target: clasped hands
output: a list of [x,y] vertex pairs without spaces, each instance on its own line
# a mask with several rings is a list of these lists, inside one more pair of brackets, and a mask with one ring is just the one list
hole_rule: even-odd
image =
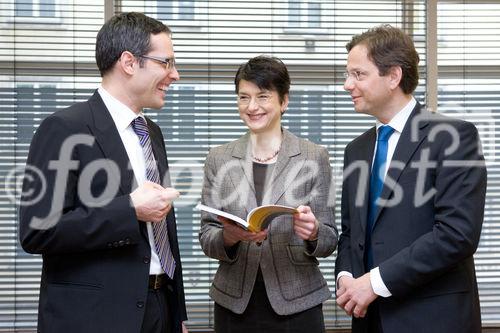
[[357,318],[361,318],[365,317],[368,306],[379,296],[373,292],[370,279],[370,273],[367,273],[356,279],[349,276],[341,276],[338,280],[337,293],[336,291],[337,300],[337,304],[345,311],[347,315],[356,317]]
[[130,197],[136,212],[137,219],[140,221],[149,222],[161,222],[172,208],[172,201],[179,197],[179,192],[173,188],[169,187],[165,188],[154,182],[147,181],[142,184],[130,194]]
[[[233,246],[240,241],[246,241],[259,243],[263,241],[267,238],[268,230],[267,228],[258,232],[250,232],[239,227],[229,220],[221,216],[218,216],[219,221],[221,222],[224,228],[223,230],[224,244],[227,247]],[[309,206],[299,206],[297,209],[298,213],[294,214],[293,217],[294,231],[297,236],[304,240],[316,240],[318,235],[319,223],[316,219]]]

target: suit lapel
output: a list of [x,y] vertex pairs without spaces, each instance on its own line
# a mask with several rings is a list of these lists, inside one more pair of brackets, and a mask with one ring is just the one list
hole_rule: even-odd
[[244,208],[247,214],[249,211],[257,206],[254,183],[253,172],[253,163],[251,155],[250,142],[250,134],[248,131],[244,136],[237,140],[233,149],[231,156],[237,160],[232,160],[229,162],[237,161],[238,166],[236,167],[231,166],[228,172],[235,190],[240,192],[239,193],[245,201]]
[[[363,184],[358,184],[358,188],[362,189],[363,199],[361,202],[362,203],[359,210],[356,210],[359,214],[357,218],[361,225],[362,230],[366,232],[366,227],[368,212],[369,193],[370,187],[370,183],[371,169],[374,151],[375,147],[376,135],[376,128],[374,127],[367,132],[367,136],[362,144],[359,145],[353,153],[354,157],[353,161],[361,162],[365,165],[368,165],[368,170],[370,170],[370,174],[366,177],[359,177],[358,180],[359,182],[363,182]],[[354,201],[359,193],[354,193]]]
[[293,182],[304,164],[305,160],[304,158],[300,159],[301,152],[299,139],[287,130],[283,128],[283,140],[278,158],[266,187],[266,192],[264,193],[262,203],[264,204],[276,204],[286,190]]
[[129,159],[118,131],[110,114],[97,91],[88,101],[94,122],[93,124],[88,124],[89,129],[94,135],[98,145],[99,145],[109,163],[114,162],[118,167],[120,171],[117,181],[119,182],[121,191],[125,194],[131,192],[132,186],[135,179],[133,171],[131,167]]
[[[170,176],[167,157],[163,142],[163,138],[160,133],[158,133],[152,125],[152,121],[147,117],[146,117],[151,144],[153,152],[156,162],[160,178],[161,185],[164,187],[172,187]],[[166,217],[168,236],[171,250],[179,268],[179,257],[177,237],[176,224],[174,209],[174,204]]]
[[[384,186],[381,194],[380,199],[387,200],[391,197],[395,186],[403,170],[407,167],[418,148],[426,137],[428,129],[426,128],[429,122],[425,114],[422,113],[420,104],[418,102],[411,114],[406,123],[399,139],[388,169],[386,179],[392,179],[391,185],[384,181]],[[376,212],[374,226],[376,223],[379,215],[384,207],[382,207]],[[396,163],[401,165],[399,167]]]

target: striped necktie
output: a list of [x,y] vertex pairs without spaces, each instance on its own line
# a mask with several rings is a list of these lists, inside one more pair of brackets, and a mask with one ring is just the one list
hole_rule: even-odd
[[[166,274],[171,278],[173,278],[176,264],[173,256],[171,250],[168,237],[167,222],[165,218],[160,222],[156,222],[152,223],[155,247],[162,267]],[[146,169],[146,176],[149,181],[161,184],[160,181],[159,173],[153,153],[152,147],[147,125],[144,118],[138,117],[132,121],[132,126],[135,132],[138,136],[144,153]]]

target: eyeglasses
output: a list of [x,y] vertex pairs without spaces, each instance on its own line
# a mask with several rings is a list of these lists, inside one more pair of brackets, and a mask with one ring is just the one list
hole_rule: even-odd
[[361,81],[367,76],[367,72],[365,72],[357,70],[358,71],[348,71],[344,72],[343,77],[344,75],[345,80],[350,79],[348,78],[352,77],[357,81]]
[[[266,105],[270,100],[272,97],[272,95],[262,94],[263,95],[258,95],[256,98],[256,103],[260,106]],[[238,104],[246,106],[249,105],[252,99],[250,96],[246,96],[244,95],[242,96],[238,96],[237,98]]]
[[164,65],[167,70],[170,70],[175,67],[175,58],[162,58],[151,56],[142,55],[138,57],[142,58],[147,59],[155,61]]

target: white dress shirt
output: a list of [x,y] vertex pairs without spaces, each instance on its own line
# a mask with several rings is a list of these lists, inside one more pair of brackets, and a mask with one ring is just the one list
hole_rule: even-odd
[[[144,152],[138,137],[132,128],[131,123],[138,115],[125,105],[119,101],[110,94],[100,85],[98,91],[114,122],[126,151],[135,177],[136,184],[142,184],[147,181]],[[151,251],[150,274],[155,275],[164,273],[155,248],[153,232],[151,223],[147,221],[147,230]],[[138,116],[145,117],[141,112]]]
[[[386,175],[398,142],[402,132],[410,115],[416,104],[416,100],[412,97],[409,103],[399,112],[395,115],[387,125],[395,129],[388,141],[388,148],[384,174],[384,178]],[[376,267],[370,270],[370,280],[372,288],[375,294],[384,297],[389,297],[393,295],[388,289],[382,279],[380,274],[379,267]],[[341,276],[348,276],[352,277],[352,273],[345,271],[340,271],[337,277],[337,283]],[[378,136],[378,128],[384,124],[377,120],[376,122],[377,136]],[[377,142],[374,149],[374,157],[377,147]],[[372,164],[373,166],[373,159]]]

